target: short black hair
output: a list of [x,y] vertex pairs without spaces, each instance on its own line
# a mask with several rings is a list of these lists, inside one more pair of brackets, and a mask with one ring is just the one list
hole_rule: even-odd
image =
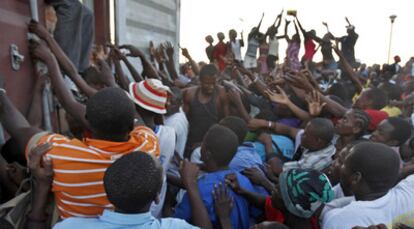
[[358,144],[351,148],[351,153],[346,159],[351,171],[354,172],[360,172],[364,180],[372,190],[381,191],[387,191],[394,186],[398,179],[400,164],[400,159],[397,153],[392,149],[384,144],[371,142],[364,142]]
[[331,85],[328,90],[328,94],[331,95],[339,97],[342,101],[346,101],[349,100],[349,93],[345,85],[341,83],[335,83]]
[[366,132],[370,123],[370,116],[363,110],[355,108],[353,108],[354,117],[361,130],[357,135],[358,138],[363,136]]
[[217,68],[214,64],[208,64],[204,66],[200,71],[200,79],[201,81],[204,77],[208,76],[212,76],[217,77],[217,76],[219,72]]
[[123,156],[114,162],[106,171],[104,177],[104,187],[108,199],[115,207],[124,211],[127,213],[137,213],[154,201],[162,186],[162,168],[151,155],[143,152],[133,152]]
[[239,145],[243,143],[245,138],[248,131],[247,124],[244,120],[238,117],[234,116],[229,116],[227,117],[222,119],[218,124],[228,128],[234,132],[237,136],[239,141]]
[[380,84],[378,88],[386,93],[388,100],[399,100],[401,99],[402,89],[401,87],[395,84],[389,83],[390,82],[387,82]]
[[394,129],[391,134],[391,138],[398,141],[398,146],[402,145],[403,144],[410,138],[412,129],[410,123],[402,118],[396,117],[392,117],[387,119],[387,120],[394,128]]
[[385,107],[388,103],[388,99],[387,95],[383,90],[376,88],[372,88],[367,91],[366,92],[367,99],[369,99],[372,103],[372,108],[378,110],[380,110]]
[[220,166],[227,166],[233,158],[237,150],[239,143],[237,135],[233,131],[226,127],[215,124],[208,131],[205,136],[203,140],[203,146],[209,151],[211,155],[213,160]]
[[335,129],[333,124],[331,120],[324,118],[315,118],[311,120],[310,123],[312,127],[312,134],[321,139],[327,144],[329,144],[332,140],[334,136],[335,132]]
[[93,131],[98,132],[102,134],[115,136],[128,133],[132,130],[134,123],[135,106],[124,90],[112,87],[113,88],[106,88],[99,91],[95,94],[87,101],[86,110],[86,116],[92,130]]

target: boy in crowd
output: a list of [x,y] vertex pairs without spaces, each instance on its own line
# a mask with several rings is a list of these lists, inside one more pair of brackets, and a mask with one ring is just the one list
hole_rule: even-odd
[[159,203],[151,207],[151,211],[155,217],[159,217],[164,204],[167,186],[166,177],[166,173],[169,168],[171,160],[174,154],[176,141],[176,135],[175,130],[171,127],[163,125],[156,125],[156,118],[161,116],[167,112],[166,106],[169,95],[171,91],[168,86],[163,85],[161,81],[156,79],[147,79],[138,83],[131,83],[129,87],[129,95],[131,99],[136,105],[136,109],[138,113],[143,120],[146,126],[152,129],[155,133],[158,139],[160,146],[160,155],[159,159],[162,166],[164,174],[163,179],[163,183],[160,195],[160,199]]
[[309,122],[304,129],[293,128],[286,125],[265,120],[255,119],[250,120],[249,127],[253,129],[266,128],[278,134],[285,135],[295,140],[295,153],[293,157],[293,161],[285,163],[283,166],[283,170],[294,169],[313,169],[321,171],[329,166],[332,162],[332,157],[336,151],[335,146],[331,143],[334,135],[334,126],[330,120],[322,118],[316,118],[309,121]]
[[[24,117],[14,106],[8,98],[4,89],[0,91],[0,120],[4,127],[17,142],[22,149],[26,148],[26,157],[34,146],[47,142],[53,145],[52,149],[45,155],[52,160],[55,173],[53,180],[53,190],[60,217],[64,219],[73,216],[94,217],[100,215],[104,209],[112,207],[105,194],[102,179],[104,171],[119,157],[129,153],[138,148],[155,156],[159,155],[159,145],[156,135],[149,128],[142,126],[134,127],[134,116],[135,112],[134,105],[123,90],[116,88],[106,88],[93,95],[88,101],[84,111],[92,133],[92,138],[87,138],[82,141],[77,139],[70,139],[64,136],[41,131],[30,126]],[[56,61],[51,55],[51,59],[42,59],[48,65],[50,74],[61,74],[57,69]]]
[[402,118],[392,117],[382,121],[377,128],[370,137],[371,141],[385,144],[392,148],[400,157],[401,166],[403,165],[403,161],[401,156],[399,152],[400,152],[400,147],[410,138],[412,130],[410,123]]
[[218,122],[221,118],[226,116],[229,114],[228,101],[224,87],[217,85],[218,70],[212,63],[203,67],[200,72],[200,86],[191,87],[183,91],[183,109],[187,116],[190,127],[187,142],[187,149],[184,157],[190,157],[193,150],[201,144],[203,137],[210,127]]
[[387,102],[387,95],[381,90],[377,88],[370,88],[368,89],[364,89],[358,97],[354,103],[354,107],[364,110],[370,117],[370,123],[368,127],[368,131],[374,131],[377,127],[380,122],[388,118],[388,114],[381,110],[386,106]]
[[108,210],[104,210],[103,214],[97,218],[83,218],[77,217],[66,219],[53,227],[57,229],[74,228],[137,228],[198,228],[187,223],[183,220],[171,218],[166,218],[158,219],[152,216],[150,212],[150,207],[153,202],[159,202],[159,195],[163,181],[163,173],[162,168],[158,162],[153,157],[146,153],[142,152],[134,152],[120,158],[107,169],[103,178],[105,190],[108,200],[114,205],[115,211]]
[[364,142],[356,145],[350,149],[350,153],[346,158],[340,172],[340,182],[345,196],[354,195],[355,201],[341,208],[333,209],[324,214],[322,220],[322,228],[328,229],[345,228],[352,228],[356,226],[367,227],[371,225],[386,224],[387,228],[391,228],[394,223],[405,223],[409,226],[413,226],[412,221],[414,209],[414,176],[410,175],[395,186],[399,178],[400,159],[391,148],[379,143]]
[[[240,183],[240,186],[249,191],[254,192],[254,189],[248,178],[237,172],[229,168],[229,163],[233,158],[237,150],[238,144],[238,139],[235,133],[226,127],[215,125],[214,124],[205,135],[201,149],[201,159],[204,163],[205,171],[206,172],[198,181],[198,185],[201,197],[208,212],[209,217],[212,222],[213,226],[218,225],[219,221],[214,210],[213,198],[211,194],[215,185],[219,183],[224,183],[226,175],[234,173],[237,177]],[[230,194],[234,200],[234,206],[230,217],[233,228],[240,228],[245,229],[249,228],[251,216],[255,216],[247,200],[241,196],[231,191]],[[181,202],[176,207],[175,217],[183,219],[187,221],[191,221],[191,212],[196,210],[192,209],[189,201],[190,195],[185,194]]]
[[287,225],[293,228],[315,228],[317,225],[317,216],[315,213],[321,210],[324,204],[332,200],[334,195],[332,188],[326,175],[318,171],[314,170],[294,169],[282,172],[279,178],[279,183],[272,193],[272,196],[263,196],[250,192],[239,185],[238,178],[232,174],[226,176],[226,183],[237,193],[243,196],[256,206],[265,210],[265,216],[266,220],[276,221]]

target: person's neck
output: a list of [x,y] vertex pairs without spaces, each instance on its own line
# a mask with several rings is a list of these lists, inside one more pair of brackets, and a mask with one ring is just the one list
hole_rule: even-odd
[[354,135],[341,135],[338,140],[338,141],[341,146],[345,146],[356,139],[356,136]]
[[380,198],[384,196],[389,192],[387,191],[384,191],[380,192],[373,192],[357,194],[355,193],[354,195],[356,200],[359,201],[372,201]]
[[92,137],[93,139],[109,141],[114,142],[127,142],[129,139],[129,135],[128,133],[123,135],[109,135],[98,133],[92,133]]
[[141,209],[137,209],[136,211],[125,211],[121,209],[117,208],[115,208],[114,212],[122,214],[141,214],[148,213],[150,208],[147,206]]
[[230,168],[227,166],[219,166],[215,164],[211,163],[207,163],[209,164],[204,164],[206,165],[205,168],[206,172],[211,173],[220,171],[224,170],[228,170]]
[[154,121],[154,118],[151,116],[149,116],[143,115],[142,118],[147,127],[149,127],[151,129],[155,129],[156,125]]

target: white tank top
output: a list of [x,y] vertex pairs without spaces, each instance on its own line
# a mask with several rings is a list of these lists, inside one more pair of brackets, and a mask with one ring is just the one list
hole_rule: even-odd
[[279,45],[278,38],[277,40],[276,35],[274,38],[270,38],[269,41],[269,55],[275,56],[278,57]]
[[234,55],[235,60],[242,61],[241,52],[241,47],[240,40],[238,39],[236,39],[235,42],[230,41],[231,47],[231,49]]

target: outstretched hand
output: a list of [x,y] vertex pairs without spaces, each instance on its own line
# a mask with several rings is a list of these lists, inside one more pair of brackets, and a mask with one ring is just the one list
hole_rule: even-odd
[[132,45],[126,44],[127,45],[123,45],[119,46],[119,49],[125,49],[130,52],[126,54],[126,56],[137,57],[145,57],[144,53],[136,47]]
[[33,58],[41,61],[46,63],[54,58],[54,56],[45,44],[41,43],[32,39],[29,42],[29,49],[30,53]]
[[219,183],[219,184],[214,186],[213,195],[215,210],[216,214],[220,220],[227,219],[229,219],[233,208],[234,203],[233,199],[228,190],[225,184]]
[[44,26],[33,20],[31,20],[29,24],[29,30],[30,32],[35,34],[40,38],[44,40],[48,40],[47,39],[50,35],[50,34]]
[[241,194],[242,190],[242,188],[241,188],[237,177],[236,174],[233,173],[231,174],[226,175],[225,179],[225,183],[232,188],[233,191],[238,194]]
[[308,106],[309,114],[314,117],[315,117],[319,116],[326,104],[325,101],[323,104],[321,101],[320,94],[315,90],[312,91],[312,92],[308,94],[305,98],[308,104]]
[[278,92],[274,92],[268,89],[265,92],[269,99],[273,102],[286,105],[287,104],[291,101],[283,89],[278,86],[276,86],[276,88]]
[[247,168],[249,169],[245,169],[242,173],[244,175],[254,184],[259,185],[263,185],[267,180],[267,179],[264,173],[259,170],[260,169],[254,168]]
[[174,47],[171,42],[166,42],[165,45],[167,56],[170,57],[174,56]]
[[189,53],[187,48],[182,48],[182,55],[188,59],[191,59],[191,57]]
[[199,168],[196,164],[192,163],[186,159],[182,161],[179,170],[180,175],[183,183],[186,188],[191,187],[191,185],[196,185],[199,172]]
[[36,182],[38,182],[39,186],[40,187],[44,186],[45,187],[50,187],[53,178],[53,174],[52,161],[46,157],[43,156],[48,152],[48,151],[52,149],[51,145],[47,143],[40,145],[32,149],[29,155],[29,157],[28,166]]

